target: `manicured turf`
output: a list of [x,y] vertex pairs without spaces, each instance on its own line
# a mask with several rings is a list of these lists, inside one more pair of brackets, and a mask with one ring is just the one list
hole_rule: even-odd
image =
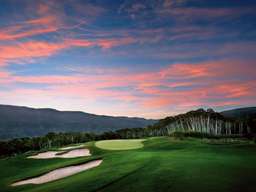
[[[244,143],[242,144],[224,144],[216,145],[216,142],[210,143],[195,139],[176,140],[168,137],[152,138],[145,140],[143,148],[119,151],[115,150],[103,150],[94,146],[94,142],[86,143],[93,153],[93,157],[85,157],[73,159],[59,159],[43,160],[25,159],[23,155],[3,160],[0,160],[0,191],[32,191],[36,192],[57,191],[65,192],[68,191],[96,191],[111,192],[120,191],[124,192],[129,191],[153,191],[163,191],[182,192],[186,191],[193,192],[226,192],[231,191],[256,192],[255,180],[256,168],[256,148],[255,144]],[[87,161],[93,158],[102,158],[103,162],[99,167],[56,181],[40,185],[30,185],[15,187],[10,187],[9,184],[16,180],[28,177],[35,176],[56,168]]]
[[95,143],[96,147],[103,149],[110,150],[123,150],[136,149],[144,147],[142,142],[146,140],[142,139],[128,139],[126,140],[108,140],[98,141]]

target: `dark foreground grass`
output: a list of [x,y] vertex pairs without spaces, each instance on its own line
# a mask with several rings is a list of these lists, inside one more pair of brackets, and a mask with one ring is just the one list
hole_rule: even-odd
[[[44,192],[49,191],[106,191],[110,192],[119,191],[123,192],[128,191],[188,191],[192,192],[209,191],[217,192],[239,191],[244,192],[249,191],[256,192],[256,186],[255,180],[256,172],[256,145],[247,143],[224,144],[218,145],[198,139],[191,139],[177,140],[166,137],[161,138],[151,138],[144,142],[144,148],[134,150],[120,151],[105,151],[94,147],[92,142],[87,144],[91,149],[93,153],[92,157],[69,159],[61,159],[41,160],[25,159],[22,155],[17,157],[0,160],[0,191],[40,191]],[[11,187],[8,185],[17,180],[41,174],[56,168],[87,161],[94,158],[103,158],[103,162],[99,167],[56,181],[40,185],[27,185],[16,187]]]

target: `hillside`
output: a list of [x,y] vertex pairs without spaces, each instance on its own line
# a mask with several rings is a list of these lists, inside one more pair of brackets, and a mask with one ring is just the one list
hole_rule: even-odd
[[226,117],[235,118],[243,119],[247,118],[256,117],[256,107],[249,107],[245,108],[241,108],[235,109],[224,111],[221,112],[222,115]]
[[25,107],[14,106],[4,105],[0,105],[0,139],[7,139],[19,137],[36,136],[47,134],[49,132],[98,132],[111,131],[124,128],[128,128],[143,127],[150,125],[156,122],[155,120],[149,120],[142,118],[117,117],[97,115],[76,111],[60,111],[53,109],[37,109]]
[[[250,134],[255,132],[255,122],[252,122],[251,119],[246,119],[242,118],[242,113],[235,113],[234,111],[230,112],[221,113],[216,112],[211,109],[206,110],[202,109],[197,109],[199,110],[192,111],[182,114],[175,116],[167,117],[161,120],[151,127],[154,134],[161,135],[170,135],[175,132],[189,132],[189,133],[193,132],[206,134],[211,135],[241,135]],[[243,111],[242,108],[238,110]],[[248,110],[243,110],[247,111],[248,114]],[[237,115],[230,115],[235,114]]]

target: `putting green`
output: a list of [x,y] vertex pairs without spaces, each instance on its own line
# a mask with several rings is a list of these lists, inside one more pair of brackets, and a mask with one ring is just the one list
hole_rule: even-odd
[[96,142],[95,145],[99,148],[109,150],[125,150],[141,148],[144,146],[142,142],[146,140],[144,139],[126,139],[122,140],[105,140]]

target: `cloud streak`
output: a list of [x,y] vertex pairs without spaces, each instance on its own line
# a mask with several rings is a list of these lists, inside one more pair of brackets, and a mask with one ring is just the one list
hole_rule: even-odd
[[[46,89],[39,91],[44,95],[49,95],[57,97],[64,94],[68,97],[77,97],[83,100],[92,100],[96,101],[102,99],[102,97],[118,102],[135,103],[141,108],[154,110],[161,108],[166,108],[175,106],[176,110],[187,109],[200,105],[207,106],[222,106],[220,105],[230,106],[242,104],[248,104],[248,101],[255,101],[256,92],[255,65],[249,61],[246,64],[240,61],[221,61],[217,62],[212,62],[196,64],[174,64],[153,72],[149,71],[133,73],[129,72],[113,75],[112,72],[104,74],[83,76],[82,74],[77,74],[66,76],[20,76],[1,74],[2,79],[8,79],[10,84],[24,83],[29,84],[47,85]],[[20,93],[24,92],[33,96],[38,94],[38,90],[31,88],[26,89],[14,89],[14,91]],[[247,74],[247,79],[240,78]],[[127,87],[127,89],[119,89],[119,87]],[[251,68],[245,67],[247,64]]]

